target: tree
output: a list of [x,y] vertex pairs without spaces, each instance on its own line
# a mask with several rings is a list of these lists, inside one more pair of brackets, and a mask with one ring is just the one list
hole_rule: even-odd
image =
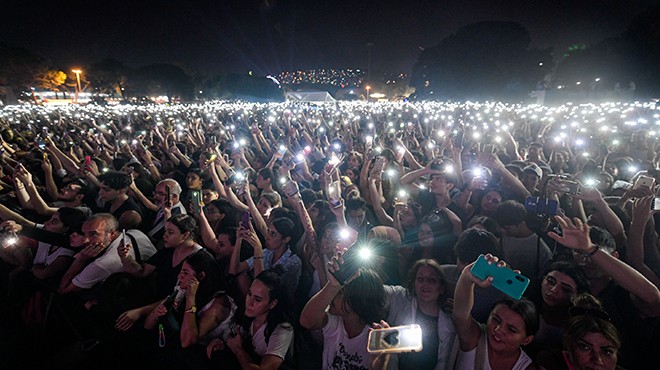
[[110,95],[112,97],[119,95],[122,100],[126,100],[125,90],[128,86],[130,69],[121,62],[114,59],[105,59],[97,63],[91,64],[88,75],[92,86],[96,91]]
[[530,38],[528,31],[518,23],[489,21],[472,24],[461,28],[454,34],[444,39],[437,46],[423,50],[414,66],[410,84],[415,87],[417,96],[423,98],[484,99],[496,99],[500,100],[513,99],[518,100],[534,90],[537,82],[543,79],[545,73],[538,63],[551,64],[551,49],[538,50],[529,48]]
[[171,64],[153,64],[138,69],[135,73],[135,88],[139,95],[167,95],[169,101],[176,97],[186,100],[191,100],[193,97],[193,85],[191,77],[186,74],[181,68]]

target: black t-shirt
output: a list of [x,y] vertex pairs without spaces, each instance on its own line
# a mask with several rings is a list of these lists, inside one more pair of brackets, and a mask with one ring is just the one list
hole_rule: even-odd
[[422,350],[418,352],[403,353],[399,355],[399,359],[398,366],[400,370],[431,370],[435,368],[437,361],[437,355],[439,343],[438,330],[438,320],[437,316],[432,316],[424,314],[418,308],[416,316],[416,322],[422,327]]
[[163,248],[151,257],[146,263],[156,267],[156,297],[163,298],[171,293],[177,282],[177,278],[182,266],[182,262],[176,266],[172,266],[174,248]]

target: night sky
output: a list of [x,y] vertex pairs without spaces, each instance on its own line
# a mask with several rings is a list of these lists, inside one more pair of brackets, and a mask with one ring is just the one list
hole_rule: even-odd
[[559,55],[571,44],[591,44],[623,32],[633,17],[658,0],[551,0],[508,1],[488,0],[459,1],[445,0],[374,1],[354,0],[319,1],[285,0],[254,1],[250,0],[182,1],[103,1],[99,0],[77,1],[12,1],[1,5],[0,42],[13,46],[26,48],[47,58],[62,69],[84,65],[109,57],[137,67],[152,63],[173,63],[210,73],[225,71],[244,72],[251,70],[260,75],[273,74],[288,70],[339,67],[366,68],[368,59],[368,43],[372,43],[372,71],[410,72],[421,48],[432,47],[467,23],[490,20],[517,21],[529,30],[533,47],[555,47],[555,54]]

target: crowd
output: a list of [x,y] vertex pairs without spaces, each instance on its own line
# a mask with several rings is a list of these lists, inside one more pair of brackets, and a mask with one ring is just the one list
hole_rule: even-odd
[[[660,361],[660,261],[656,196],[660,182],[660,108],[655,102],[545,107],[491,103],[391,103],[259,104],[236,102],[209,102],[189,105],[35,107],[9,106],[0,109],[0,290],[0,368],[215,369],[654,369]],[[410,324],[421,325],[423,346],[420,352],[384,354],[366,350],[370,330]],[[494,277],[480,279],[470,270],[481,254],[498,269],[514,269],[532,281],[519,300],[494,287]],[[355,272],[345,274],[350,264],[358,264]],[[359,260],[344,254],[359,251]]]

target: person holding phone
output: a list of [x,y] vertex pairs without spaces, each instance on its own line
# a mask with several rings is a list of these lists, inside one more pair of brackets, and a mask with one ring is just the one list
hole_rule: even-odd
[[[270,269],[275,266],[280,265],[284,268],[285,272],[284,278],[287,283],[287,287],[292,295],[296,291],[302,270],[302,262],[298,255],[293,252],[289,245],[296,230],[294,222],[289,219],[284,217],[274,219],[269,225],[267,233],[265,237],[265,251],[251,221],[246,228],[243,224],[238,228],[237,235],[237,241],[233,251],[230,263],[229,274],[236,275],[248,271],[252,272],[254,276],[259,275],[263,271]],[[252,257],[247,260],[239,262],[240,251],[243,240],[253,247],[254,252]]]
[[[205,362],[204,349],[212,338],[228,337],[230,324],[237,308],[232,298],[225,293],[221,273],[213,256],[204,249],[190,255],[183,261],[171,299],[164,299],[150,305],[137,309],[149,312],[145,319],[144,328],[151,331],[159,327],[158,351],[148,353],[158,355],[153,361],[158,361],[159,368],[191,368],[193,363]],[[189,349],[184,356],[182,349]],[[123,329],[119,323],[117,329]],[[195,346],[198,342],[202,346]]]
[[[474,290],[475,286],[486,288],[493,284],[493,277],[490,276],[483,280],[478,278],[472,274],[471,269],[475,262],[465,266],[457,283],[454,295],[454,305],[453,314],[458,340],[450,357],[450,368],[469,369],[477,369],[482,363],[487,361],[491,368],[496,364],[498,369],[537,369],[532,363],[532,359],[523,351],[521,347],[530,343],[539,327],[539,318],[538,313],[533,303],[525,299],[517,300],[506,298],[495,303],[485,325],[479,323],[472,317],[471,312],[474,300]],[[505,262],[487,253],[486,258],[489,264],[497,264],[497,268],[505,268]]]
[[328,274],[328,281],[323,288],[308,301],[300,316],[300,325],[309,330],[317,330],[322,329],[323,339],[322,369],[346,368],[367,369],[372,369],[372,359],[367,350],[368,336],[371,323],[379,323],[387,316],[387,306],[385,290],[382,281],[376,272],[365,268],[361,268],[349,278],[345,285],[341,285],[332,273],[342,268],[343,263],[342,253],[338,252],[328,264],[331,274]]
[[[292,311],[290,296],[287,291],[286,283],[282,276],[282,268],[265,271],[256,276],[249,289],[245,299],[245,311],[236,320],[239,325],[227,339],[218,338],[214,339],[207,345],[207,354],[209,358],[216,359],[215,363],[222,364],[223,368],[236,369],[251,369],[272,370],[279,369],[285,363],[291,365],[293,350],[294,329],[290,315]],[[238,366],[232,367],[231,362],[226,360],[227,350],[231,352],[238,362]]]

